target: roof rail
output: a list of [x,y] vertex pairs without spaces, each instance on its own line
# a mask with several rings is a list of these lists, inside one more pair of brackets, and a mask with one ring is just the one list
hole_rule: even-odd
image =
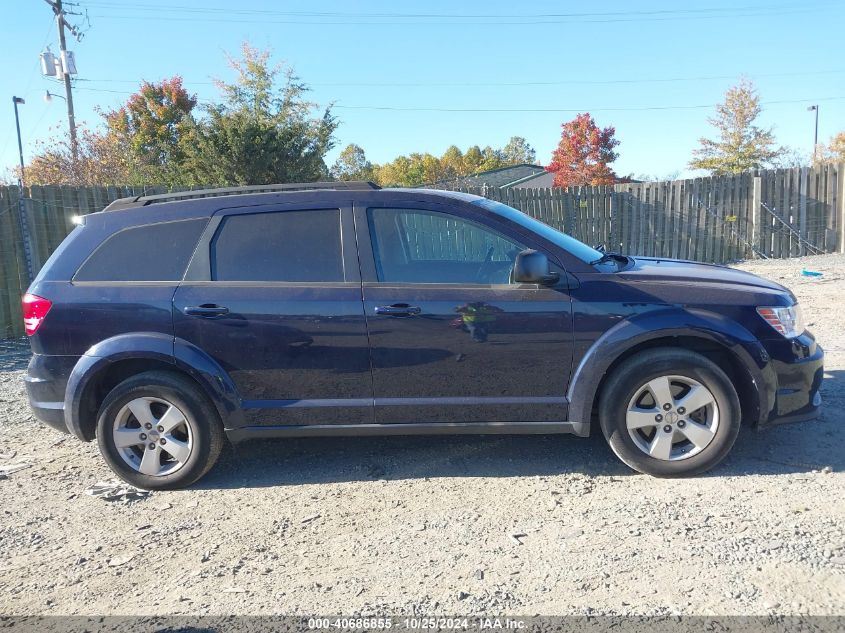
[[293,183],[229,187],[179,191],[164,194],[131,196],[118,199],[109,204],[104,210],[108,211],[145,206],[151,204],[185,199],[256,193],[267,193],[279,191],[336,190],[376,190],[382,188],[370,181],[330,181],[328,182]]

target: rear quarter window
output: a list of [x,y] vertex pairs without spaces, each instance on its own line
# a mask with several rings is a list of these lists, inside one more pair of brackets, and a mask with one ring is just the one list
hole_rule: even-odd
[[177,281],[181,280],[202,231],[207,223],[208,219],[193,219],[138,226],[122,230],[107,238],[88,258],[81,266],[74,277],[74,281]]

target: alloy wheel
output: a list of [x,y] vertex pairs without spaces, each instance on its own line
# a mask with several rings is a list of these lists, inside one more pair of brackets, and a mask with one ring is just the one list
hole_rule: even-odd
[[132,400],[122,407],[115,418],[113,429],[114,445],[124,462],[138,472],[150,476],[161,476],[168,475],[176,471],[186,463],[192,453],[194,432],[188,419],[178,407],[164,399],[155,397],[140,397]]
[[719,408],[713,393],[699,382],[686,376],[668,375],[654,378],[640,387],[628,403],[626,414],[626,427],[633,442],[641,451],[654,458],[666,461],[676,461],[690,458],[705,449],[715,437],[719,424]]

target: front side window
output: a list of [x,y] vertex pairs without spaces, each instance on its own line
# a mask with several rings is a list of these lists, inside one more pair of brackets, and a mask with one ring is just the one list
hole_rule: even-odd
[[213,280],[224,281],[338,282],[344,281],[344,272],[341,242],[340,211],[336,209],[289,211],[228,216],[221,224],[211,244],[211,271]]
[[510,282],[511,273],[516,256],[525,246],[483,225],[446,213],[417,209],[398,209],[372,208],[367,211],[378,279],[383,282],[428,283],[505,284]]
[[484,209],[497,214],[517,224],[557,245],[585,263],[590,263],[602,257],[603,253],[556,229],[518,210],[499,202],[487,199],[476,199],[471,203]]

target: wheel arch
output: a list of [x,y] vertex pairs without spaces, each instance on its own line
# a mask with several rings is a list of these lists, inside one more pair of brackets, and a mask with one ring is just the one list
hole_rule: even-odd
[[91,347],[79,360],[71,373],[66,387],[64,408],[65,422],[70,432],[81,440],[90,441],[95,438],[97,413],[104,398],[117,384],[134,375],[151,370],[164,370],[183,375],[195,382],[209,399],[225,425],[231,424],[240,411],[240,402],[231,379],[217,363],[194,346],[184,341],[159,333],[120,334]]
[[776,381],[768,355],[758,340],[739,324],[715,313],[683,309],[673,309],[645,315],[618,323],[599,338],[585,354],[574,373],[568,393],[571,420],[590,424],[596,418],[599,400],[609,377],[622,362],[643,351],[660,347],[681,348],[697,352],[717,363],[728,375],[737,390],[744,422],[756,424],[767,417],[773,403]]

